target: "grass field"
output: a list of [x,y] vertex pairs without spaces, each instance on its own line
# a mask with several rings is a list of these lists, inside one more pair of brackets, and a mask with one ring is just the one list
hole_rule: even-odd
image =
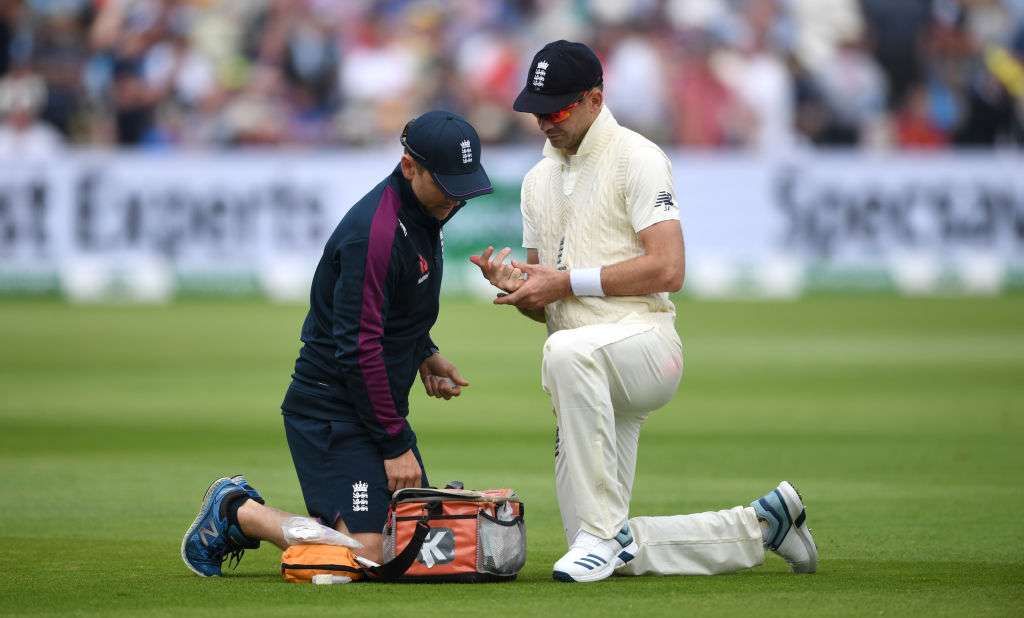
[[786,477],[802,488],[821,553],[820,571],[814,576],[792,576],[773,554],[762,567],[730,576],[677,578],[617,578],[591,586],[551,582],[550,565],[564,550],[552,481],[553,428],[549,405],[537,382],[542,329],[506,310],[470,301],[446,300],[433,337],[473,384],[462,398],[449,402],[428,400],[416,385],[412,417],[432,480],[460,478],[470,487],[505,485],[517,488],[528,504],[529,559],[518,583],[490,585],[360,585],[319,587],[285,584],[278,575],[279,554],[272,546],[248,553],[238,569],[219,579],[198,579],[183,566],[178,545],[211,478],[244,471],[273,505],[300,512],[303,505],[283,436],[278,407],[294,359],[303,309],[250,302],[184,302],[165,307],[72,307],[48,301],[1,301],[0,308],[0,551],[6,571],[0,581],[0,614],[205,615],[307,615],[329,611],[346,615],[758,615],[1022,615],[1024,606],[1024,297],[993,300],[910,300],[836,297],[775,304],[680,301],[679,325],[686,348],[686,377],[674,403],[652,416],[643,435],[633,514],[670,514],[722,508],[748,502]]

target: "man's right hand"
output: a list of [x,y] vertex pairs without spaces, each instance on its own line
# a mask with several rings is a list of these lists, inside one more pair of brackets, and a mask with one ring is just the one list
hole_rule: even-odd
[[385,459],[384,463],[386,475],[388,480],[388,488],[391,493],[404,488],[421,486],[421,467],[412,450],[410,449],[393,459]]
[[504,263],[512,251],[509,247],[504,248],[492,259],[494,248],[490,246],[480,255],[474,255],[469,258],[472,263],[479,267],[484,277],[494,286],[508,293],[518,290],[524,281],[521,270],[509,264]]

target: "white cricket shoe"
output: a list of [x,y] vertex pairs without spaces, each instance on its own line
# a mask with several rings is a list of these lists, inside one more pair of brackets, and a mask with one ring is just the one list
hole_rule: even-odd
[[627,522],[613,539],[602,539],[583,530],[579,531],[567,553],[553,565],[553,579],[565,582],[590,582],[602,580],[612,575],[613,571],[631,561],[638,553],[638,545],[633,538]]
[[788,563],[794,573],[815,573],[817,565],[818,552],[810,530],[806,525],[806,511],[800,495],[794,486],[787,481],[783,481],[773,490],[761,498],[751,503],[757,514],[758,519],[766,522],[769,526],[763,532],[765,547],[774,551]]

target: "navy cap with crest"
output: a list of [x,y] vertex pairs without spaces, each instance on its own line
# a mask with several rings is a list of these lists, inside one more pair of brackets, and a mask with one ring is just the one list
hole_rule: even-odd
[[539,114],[547,114],[555,112],[575,102],[581,93],[602,84],[603,74],[601,64],[595,53],[586,44],[559,40],[548,44],[535,55],[530,65],[526,85],[515,101],[513,107],[515,111]]
[[408,122],[402,133],[401,142],[412,158],[425,167],[443,193],[451,199],[464,200],[493,192],[491,182],[480,162],[481,146],[477,132],[464,118],[452,112],[437,110],[426,113]]

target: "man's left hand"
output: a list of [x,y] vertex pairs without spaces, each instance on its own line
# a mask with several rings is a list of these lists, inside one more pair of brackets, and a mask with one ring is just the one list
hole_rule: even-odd
[[419,369],[420,376],[428,395],[447,400],[460,395],[462,387],[468,387],[469,383],[460,374],[454,365],[437,352],[422,362]]
[[493,303],[501,305],[513,305],[522,310],[531,311],[539,310],[554,302],[573,295],[568,271],[560,271],[547,266],[512,261],[512,266],[525,274],[527,278],[518,289],[508,295],[500,296]]
[[522,285],[521,271],[513,266],[504,264],[504,260],[512,253],[511,248],[506,247],[492,257],[494,250],[493,246],[489,246],[481,255],[470,256],[470,261],[480,268],[483,275],[491,284],[507,293],[516,291]]

